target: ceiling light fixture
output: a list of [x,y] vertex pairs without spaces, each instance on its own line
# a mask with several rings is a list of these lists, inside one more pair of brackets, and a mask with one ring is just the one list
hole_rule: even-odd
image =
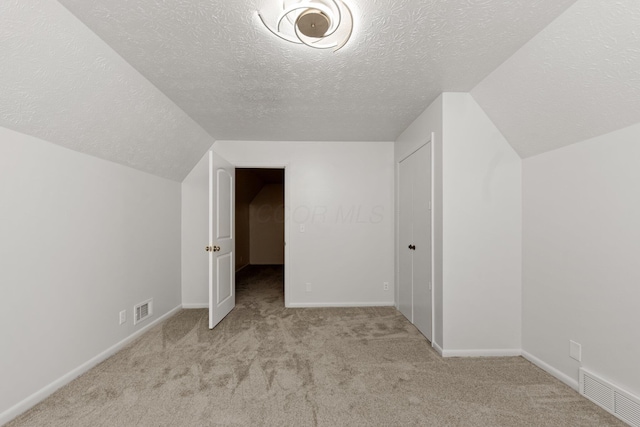
[[340,0],[282,0],[282,10],[278,16],[273,28],[267,24],[262,14],[258,12],[260,19],[267,29],[278,37],[291,43],[300,44],[317,49],[330,49],[339,50],[347,43],[353,31],[353,16],[348,6]]

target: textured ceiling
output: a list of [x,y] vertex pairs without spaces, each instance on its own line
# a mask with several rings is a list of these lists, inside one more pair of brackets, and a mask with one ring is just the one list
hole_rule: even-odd
[[472,94],[512,145],[522,157],[527,157],[606,133],[640,122],[640,0],[579,0],[563,14],[472,90]]
[[575,0],[347,0],[354,13],[355,27],[352,39],[340,52],[318,51],[284,42],[271,34],[259,22],[256,11],[279,6],[279,0],[59,0],[66,7],[215,138],[229,140],[394,140],[442,91],[468,91],[567,8]]
[[0,125],[30,135],[82,152],[136,168],[160,176],[180,181],[213,143],[212,137],[61,5],[53,0],[1,0],[0,5]]

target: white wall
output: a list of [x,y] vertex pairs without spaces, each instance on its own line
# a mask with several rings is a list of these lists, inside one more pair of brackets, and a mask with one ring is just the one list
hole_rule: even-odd
[[[433,284],[434,300],[434,328],[433,341],[437,347],[442,347],[443,339],[443,292],[442,269],[442,156],[442,96],[439,96],[397,139],[395,146],[395,155],[396,175],[398,171],[398,163],[426,143],[431,140],[433,133],[433,151],[432,155],[433,171],[433,195],[432,216],[434,224],[433,234],[434,242],[434,257],[433,268],[434,280]],[[398,265],[398,245],[396,241],[396,265]],[[398,201],[396,197],[396,218],[398,214]],[[395,301],[399,300],[396,288]],[[396,271],[396,283],[400,280]],[[397,187],[395,195],[400,195]],[[395,233],[399,233],[398,228]]]
[[[394,265],[393,261],[394,235],[394,213],[393,209],[394,179],[393,144],[389,142],[347,142],[343,143],[315,142],[217,141],[213,149],[238,167],[276,167],[286,165],[287,216],[290,228],[287,245],[290,256],[287,267],[287,298],[291,306],[394,305]],[[390,282],[390,291],[383,291],[383,281]],[[306,283],[311,283],[311,292],[306,292]],[[300,225],[305,225],[305,232],[300,231]]]
[[444,93],[443,98],[443,215],[444,349],[449,355],[518,354],[521,347],[521,285],[522,217],[521,160],[469,93]]
[[250,203],[250,262],[254,265],[278,265],[284,264],[284,184],[266,184]]
[[183,181],[181,185],[181,257],[182,303],[185,308],[199,308],[208,307],[209,256],[205,249],[209,244],[209,152],[207,152]]
[[640,124],[524,160],[524,213],[523,320],[523,349],[574,381],[578,380],[579,362],[569,358],[569,339],[582,344],[583,366],[640,396],[640,332],[640,271],[638,267],[640,242]]
[[[2,339],[0,357],[0,424],[27,407],[18,404],[126,338],[150,322],[180,305],[180,184],[77,152],[0,127],[0,335]],[[154,298],[153,318],[133,326],[133,304]],[[127,318],[125,325],[118,325],[119,311],[127,309]]]

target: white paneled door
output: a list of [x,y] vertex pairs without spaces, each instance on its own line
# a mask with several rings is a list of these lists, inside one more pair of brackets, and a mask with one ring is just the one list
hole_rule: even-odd
[[400,162],[399,191],[399,246],[399,309],[409,321],[413,322],[413,252],[409,246],[413,244],[413,184],[412,182],[414,158],[411,156]]
[[432,241],[431,218],[431,142],[422,147],[405,159],[400,162],[399,171],[399,287],[399,309],[420,331],[427,339],[432,340],[432,288],[431,284],[432,270]]
[[235,169],[231,164],[215,152],[211,151],[209,161],[209,212],[209,245],[206,249],[209,253],[209,329],[214,328],[235,306],[234,229]]

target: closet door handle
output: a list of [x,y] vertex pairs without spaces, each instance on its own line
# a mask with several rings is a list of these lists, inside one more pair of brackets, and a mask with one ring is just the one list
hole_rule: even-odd
[[410,245],[407,247],[411,250],[415,250],[416,248],[416,246],[414,245]]

